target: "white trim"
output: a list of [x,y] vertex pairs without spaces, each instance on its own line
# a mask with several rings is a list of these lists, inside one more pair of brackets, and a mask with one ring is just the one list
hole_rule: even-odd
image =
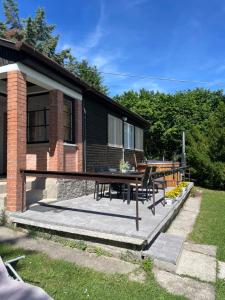
[[121,145],[112,144],[108,143],[108,147],[114,148],[118,148],[122,149],[124,147]]
[[50,78],[28,67],[23,64],[19,63],[15,64],[9,64],[5,66],[0,67],[0,74],[3,74],[12,71],[20,71],[26,74],[28,81],[29,81],[48,90],[59,90],[63,92],[65,94],[69,96],[78,100],[82,100],[82,95],[79,93],[69,88]]
[[77,147],[77,144],[73,144],[65,142],[62,144],[67,147]]
[[144,151],[145,150],[136,148],[133,150],[137,151],[144,152]]

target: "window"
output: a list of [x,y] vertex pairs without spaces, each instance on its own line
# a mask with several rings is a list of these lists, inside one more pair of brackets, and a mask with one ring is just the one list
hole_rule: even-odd
[[63,119],[64,121],[64,142],[69,143],[73,143],[75,142],[74,135],[74,103],[72,99],[64,99]]
[[143,151],[143,129],[139,128],[140,127],[135,127],[135,149]]
[[49,126],[48,115],[48,111],[49,110],[44,107],[43,109],[34,110],[30,111],[27,112],[27,142],[29,143],[33,143],[48,142],[48,130]]
[[109,114],[108,117],[108,144],[109,146],[118,147],[122,147],[122,120]]
[[124,148],[127,149],[134,149],[134,126],[128,123],[124,123]]

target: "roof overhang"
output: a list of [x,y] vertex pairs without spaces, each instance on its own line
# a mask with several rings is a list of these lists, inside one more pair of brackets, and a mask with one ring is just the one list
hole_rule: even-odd
[[[19,70],[25,73],[28,77],[30,81],[36,84],[38,80],[45,87],[54,88],[58,87],[58,89],[62,90],[64,86],[64,93],[70,96],[81,100],[81,94],[91,94],[95,96],[95,99],[99,99],[103,103],[118,111],[126,116],[130,117],[133,121],[137,122],[140,126],[144,127],[149,123],[137,114],[132,112],[109,97],[98,91],[80,79],[60,65],[54,61],[33,48],[29,45],[21,42],[17,42],[15,43],[4,39],[0,39],[0,46],[2,46],[16,51],[22,54],[25,54],[28,58],[23,60],[22,63],[18,62],[16,63]],[[62,80],[70,82],[70,86],[72,83],[72,89],[67,90],[69,89],[58,81],[53,79],[48,76],[44,75],[41,66],[43,65],[53,71],[58,77],[62,78]],[[38,63],[34,69],[31,62],[32,59],[37,61]],[[13,68],[13,66],[8,64],[9,68]],[[79,90],[76,93],[76,87]]]

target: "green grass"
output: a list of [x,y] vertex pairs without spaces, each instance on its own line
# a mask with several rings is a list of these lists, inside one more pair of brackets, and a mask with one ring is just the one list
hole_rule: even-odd
[[184,297],[176,296],[169,294],[157,284],[151,271],[151,264],[148,260],[143,267],[147,274],[146,282],[142,283],[132,282],[128,280],[127,276],[123,275],[109,275],[93,271],[87,268],[82,268],[70,263],[64,261],[51,259],[47,256],[42,254],[21,249],[14,249],[12,246],[0,244],[0,253],[4,260],[13,257],[25,254],[26,258],[18,263],[17,270],[24,280],[25,281],[41,287],[55,299],[65,300],[84,299],[105,299],[109,300],[112,299],[143,299],[165,300],[185,299]]
[[[225,192],[223,191],[203,190],[203,196],[202,200],[200,213],[198,217],[193,230],[189,237],[192,240],[197,243],[215,245],[218,247],[217,252],[217,259],[225,262]],[[216,285],[216,300],[225,300],[225,280],[217,280]]]
[[203,196],[200,213],[198,217],[193,230],[189,237],[189,238],[197,243],[214,245],[218,246],[217,257],[220,260],[225,261],[225,192],[223,191],[203,190]]

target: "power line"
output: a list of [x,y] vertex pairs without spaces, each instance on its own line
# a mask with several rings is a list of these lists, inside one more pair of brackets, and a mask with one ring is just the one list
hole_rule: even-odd
[[218,85],[222,85],[225,86],[225,83],[221,82],[215,82],[196,80],[178,79],[176,78],[164,77],[149,75],[137,75],[126,73],[117,73],[109,72],[99,71],[101,74],[108,75],[123,77],[137,78],[142,79],[147,79],[164,81],[168,81],[184,83],[190,83],[205,84],[214,86]]

